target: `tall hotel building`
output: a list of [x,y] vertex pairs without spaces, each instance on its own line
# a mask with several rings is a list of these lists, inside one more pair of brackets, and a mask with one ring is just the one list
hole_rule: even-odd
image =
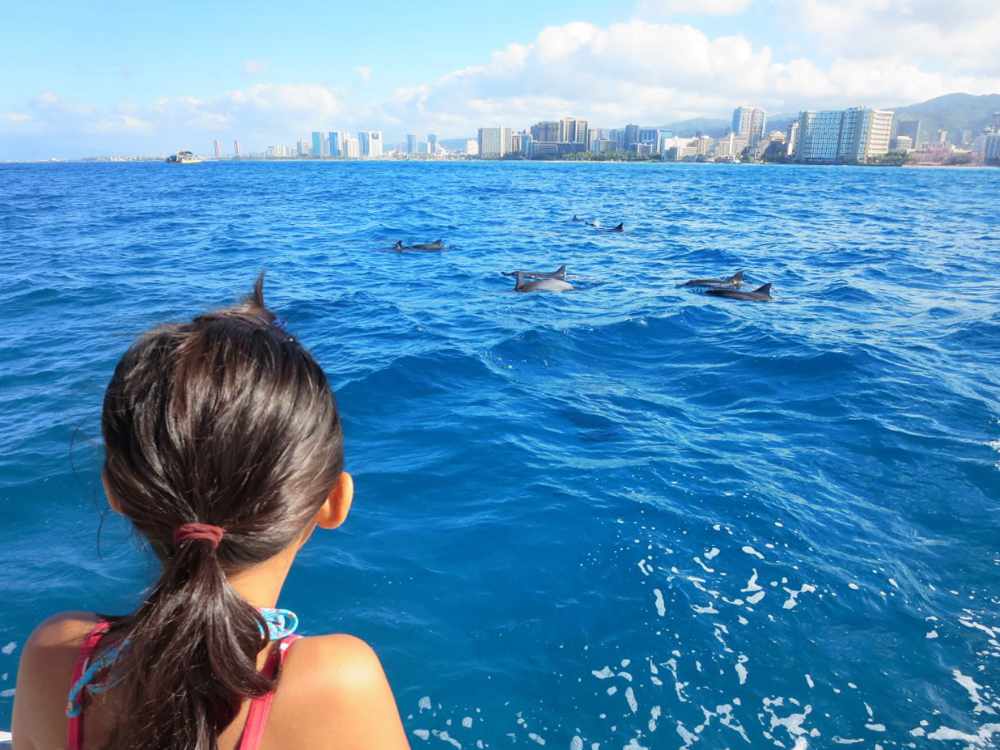
[[478,133],[478,148],[480,158],[495,159],[502,158],[512,151],[512,132],[510,128],[498,127],[491,128],[479,128]]
[[362,158],[380,158],[383,154],[383,148],[382,135],[381,131],[362,131],[358,133],[358,139],[360,154]]
[[329,131],[327,135],[327,149],[329,157],[342,157],[342,136],[340,131]]
[[314,158],[319,158],[325,155],[324,152],[324,137],[322,132],[314,131],[311,135],[311,156]]
[[795,154],[796,161],[808,163],[865,163],[888,152],[892,132],[893,112],[859,107],[841,111],[805,111],[800,113]]
[[763,138],[766,125],[766,112],[761,108],[746,106],[742,106],[734,109],[732,120],[732,131],[738,140],[744,141],[751,148],[755,148]]

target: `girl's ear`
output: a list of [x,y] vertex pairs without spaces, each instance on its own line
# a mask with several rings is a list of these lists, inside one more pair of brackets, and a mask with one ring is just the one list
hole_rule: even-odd
[[109,505],[115,513],[121,514],[121,507],[119,502],[110,490],[105,472],[101,471],[101,479],[105,495]]
[[354,492],[353,478],[347,471],[343,471],[338,478],[325,501],[317,513],[315,519],[317,525],[324,529],[336,529],[346,520],[352,504]]

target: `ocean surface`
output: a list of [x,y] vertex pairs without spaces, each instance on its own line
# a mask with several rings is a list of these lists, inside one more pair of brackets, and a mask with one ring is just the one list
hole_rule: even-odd
[[[128,611],[155,568],[121,521],[107,513],[99,489],[101,398],[115,363],[137,333],[158,322],[181,319],[240,298],[266,268],[266,298],[328,371],[345,419],[347,465],[357,480],[355,511],[341,531],[315,534],[290,576],[281,604],[299,612],[306,634],[345,630],[368,639],[381,655],[415,748],[668,748],[995,747],[1000,736],[1000,171],[633,164],[376,163],[0,164],[0,728],[9,728],[18,657],[34,624],[58,609]],[[740,303],[676,287],[691,277],[726,275],[745,270],[751,288],[773,282],[772,304]],[[514,293],[502,270],[552,270],[565,262],[576,290],[560,295]],[[388,246],[442,238],[442,253],[393,253]],[[569,220],[574,213],[627,231],[614,235]]]

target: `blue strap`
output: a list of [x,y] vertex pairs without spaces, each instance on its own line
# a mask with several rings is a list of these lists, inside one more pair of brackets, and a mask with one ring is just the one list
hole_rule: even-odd
[[[299,624],[299,620],[296,614],[290,610],[277,608],[263,608],[259,610],[267,625],[269,640],[273,641],[280,640],[294,633],[297,629]],[[263,636],[263,629],[261,633]]]
[[[82,675],[72,686],[68,696],[66,716],[73,719],[82,713],[82,695],[85,689],[88,694],[100,694],[112,688],[120,682],[122,677],[112,681],[90,684],[97,674],[113,665],[116,660],[129,643],[127,639],[121,643],[107,650],[88,662],[87,667]],[[290,610],[277,608],[263,608],[259,610],[267,625],[267,636],[270,641],[279,641],[293,634],[298,628],[299,620],[296,614]],[[264,635],[263,627],[260,635]]]

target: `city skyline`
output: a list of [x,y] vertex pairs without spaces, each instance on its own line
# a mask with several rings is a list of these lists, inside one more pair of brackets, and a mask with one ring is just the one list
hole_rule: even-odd
[[[432,24],[416,25],[421,15],[407,6],[380,2],[345,9],[334,21],[323,5],[307,1],[296,14],[256,9],[253,14],[182,4],[142,12],[88,13],[71,3],[57,1],[51,10],[72,33],[60,31],[26,7],[10,8],[0,34],[7,55],[0,77],[0,158],[77,157],[100,153],[163,153],[199,144],[240,140],[253,153],[282,140],[301,123],[329,123],[350,132],[377,128],[393,143],[409,132],[434,133],[443,138],[470,136],[484,121],[557,120],[568,112],[594,123],[638,121],[661,126],[692,117],[728,118],[734,101],[752,102],[771,113],[843,108],[862,102],[891,108],[956,90],[977,94],[1000,92],[1000,67],[989,30],[1000,24],[1000,9],[964,0],[948,8],[949,25],[941,26],[939,9],[893,0],[871,7],[859,0],[774,4],[777,0],[649,0],[623,5],[557,2],[518,10],[499,21],[486,9],[447,2]],[[356,34],[364,22],[378,33]],[[182,36],[164,31],[183,27]]]
[[[768,130],[768,112],[755,105],[738,105],[732,112],[729,129],[722,137],[677,135],[670,129],[630,124],[617,128],[594,127],[585,119],[566,116],[558,120],[540,121],[520,129],[499,125],[479,128],[475,139],[450,139],[446,148],[434,132],[421,139],[414,133],[407,133],[403,142],[386,144],[382,131],[359,131],[356,137],[340,130],[312,131],[310,139],[300,139],[293,145],[271,145],[262,153],[249,154],[252,158],[345,159],[413,158],[548,159],[554,158],[649,159],[680,161],[758,161],[839,164],[903,163],[899,158],[915,152],[926,163],[996,163],[1000,158],[1000,112],[992,113],[989,123],[981,129],[938,130],[932,134],[919,119],[897,119],[893,111],[860,106],[839,110],[803,110],[795,117],[780,117],[783,128]],[[213,141],[214,159],[222,158],[218,140]]]

